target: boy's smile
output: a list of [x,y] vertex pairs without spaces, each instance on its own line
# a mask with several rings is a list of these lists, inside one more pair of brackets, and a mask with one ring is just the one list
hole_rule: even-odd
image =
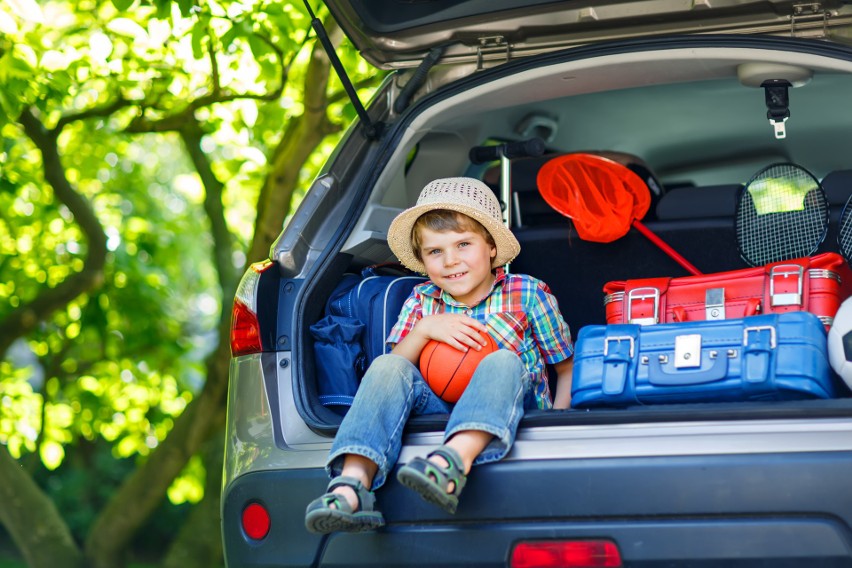
[[420,253],[428,276],[433,283],[452,296],[457,301],[472,307],[487,295],[491,288],[494,279],[491,269],[491,263],[496,254],[496,247],[489,244],[481,234],[473,231],[455,232],[451,231],[439,232],[423,227],[420,231],[421,248]]

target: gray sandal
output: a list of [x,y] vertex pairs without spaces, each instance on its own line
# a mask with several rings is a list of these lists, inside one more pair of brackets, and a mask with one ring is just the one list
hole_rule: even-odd
[[[418,493],[425,500],[438,506],[450,514],[454,514],[457,508],[459,496],[466,483],[466,476],[463,472],[463,463],[459,454],[453,449],[447,446],[441,446],[429,454],[426,459],[417,457],[412,460],[398,471],[397,478],[399,482]],[[444,468],[427,459],[437,455],[448,461],[449,467]],[[453,491],[447,491],[452,483]]]
[[[307,530],[313,533],[326,534],[337,531],[346,532],[357,532],[375,529],[384,525],[385,521],[381,512],[374,509],[375,503],[375,497],[374,493],[366,489],[358,479],[346,476],[338,476],[330,481],[326,493],[309,504],[306,511],[305,522]],[[345,496],[331,492],[338,486],[349,486],[355,491],[358,501],[358,511],[354,513]]]

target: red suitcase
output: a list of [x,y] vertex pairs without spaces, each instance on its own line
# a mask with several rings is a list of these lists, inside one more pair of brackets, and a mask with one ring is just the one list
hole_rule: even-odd
[[841,302],[852,293],[852,271],[840,255],[830,252],[819,255],[769,264],[765,266],[704,275],[675,278],[652,278],[609,282],[604,287],[607,324],[624,323],[652,324],[656,323],[729,319],[754,315],[795,311],[808,311],[818,316],[827,329],[831,324]]

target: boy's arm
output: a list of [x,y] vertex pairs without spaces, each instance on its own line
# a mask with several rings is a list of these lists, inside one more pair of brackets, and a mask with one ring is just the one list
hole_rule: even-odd
[[573,369],[573,356],[570,358],[555,364],[554,366],[557,372],[557,378],[556,391],[553,406],[554,409],[566,409],[570,407],[571,399],[571,389]]
[[444,313],[426,316],[418,320],[409,333],[392,349],[392,353],[406,358],[415,364],[419,364],[419,360],[421,352],[431,338],[447,343],[458,350],[466,351],[470,347],[480,351],[487,342],[481,334],[486,334],[485,326],[473,318],[459,314]]

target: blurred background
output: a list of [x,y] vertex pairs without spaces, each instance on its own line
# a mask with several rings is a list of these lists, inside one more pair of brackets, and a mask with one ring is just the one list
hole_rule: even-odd
[[[229,354],[228,334],[234,290],[248,264],[263,260],[332,147],[356,116],[314,35],[304,3],[278,0],[3,0],[0,4],[0,430],[0,567],[221,567],[219,506]],[[326,27],[363,102],[382,78],[359,58],[317,0],[311,6]]]

